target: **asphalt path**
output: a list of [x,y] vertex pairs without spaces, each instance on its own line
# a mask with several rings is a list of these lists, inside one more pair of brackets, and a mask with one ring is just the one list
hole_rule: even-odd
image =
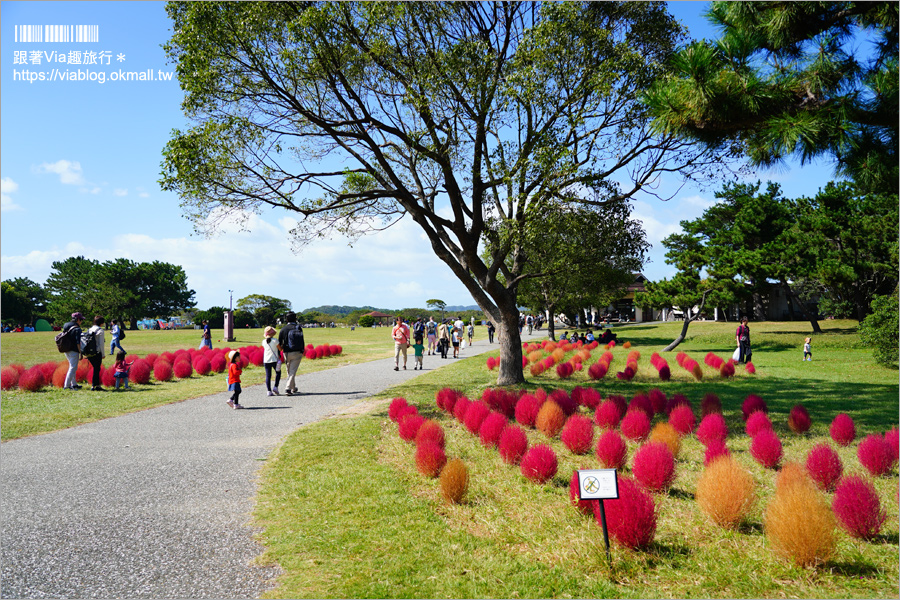
[[[336,368],[302,376],[298,383],[302,396],[267,396],[264,384],[246,387],[240,398],[245,410],[230,410],[227,391],[38,436],[9,441],[0,445],[0,508],[2,512],[0,591],[1,598],[255,598],[273,586],[279,567],[252,564],[263,550],[250,523],[256,493],[259,468],[284,437],[303,425],[322,420],[385,389],[456,361],[425,355],[423,371],[414,371],[411,352],[407,370],[393,371],[393,358]],[[478,340],[460,353],[464,359],[499,347]],[[246,373],[244,379],[257,379],[261,370]]]

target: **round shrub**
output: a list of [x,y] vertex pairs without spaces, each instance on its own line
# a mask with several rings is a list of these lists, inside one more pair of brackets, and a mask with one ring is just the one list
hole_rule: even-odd
[[0,390],[6,391],[7,390],[14,389],[18,384],[20,375],[18,370],[10,366],[1,368],[0,373]]
[[574,414],[567,419],[560,436],[562,441],[571,452],[577,455],[585,454],[591,449],[593,442],[593,425],[591,419],[586,416],[578,414]]
[[651,402],[649,396],[639,393],[634,396],[628,406],[628,410],[641,410],[645,412],[650,419],[652,419],[654,415],[654,410]]
[[842,479],[836,488],[832,506],[832,510],[840,526],[848,532],[852,537],[869,540],[878,535],[887,517],[886,512],[881,506],[878,494],[871,482],[861,476],[851,475]]
[[682,404],[673,408],[669,416],[669,422],[675,429],[682,436],[691,434],[696,426],[696,418],[690,405]]
[[724,441],[726,439],[728,432],[727,426],[724,418],[722,414],[717,412],[712,412],[703,417],[697,430],[696,434],[698,439],[704,446],[708,446],[713,440]]
[[441,388],[436,394],[436,403],[438,407],[448,413],[452,414],[457,398],[461,396],[459,392],[450,388]]
[[753,438],[760,432],[764,430],[773,430],[773,426],[766,413],[762,411],[756,411],[750,415],[746,421],[745,428],[747,436]]
[[425,423],[425,418],[418,414],[408,414],[401,417],[399,424],[398,431],[399,435],[404,441],[411,442],[414,440],[419,429]]
[[811,485],[793,485],[776,492],[766,511],[764,521],[765,532],[775,552],[801,566],[810,566],[825,562],[833,555],[836,547],[835,518],[819,492]]
[[548,399],[554,402],[562,409],[566,416],[573,414],[577,409],[577,403],[565,390],[557,389],[550,392]]
[[107,367],[101,367],[101,385],[108,387],[115,387],[115,370],[113,366],[109,366]]
[[463,502],[468,489],[469,479],[468,470],[462,460],[458,459],[451,459],[446,464],[441,471],[439,481],[442,495],[446,502],[458,504]]
[[144,360],[146,360],[148,364],[151,368],[152,369],[155,364],[156,360],[158,359],[158,355],[154,353],[148,353],[144,358]]
[[443,428],[435,420],[427,419],[419,428],[415,437],[415,443],[417,446],[425,443],[433,444],[443,448],[445,447],[445,436]]
[[151,368],[148,362],[144,359],[138,359],[135,360],[130,369],[129,378],[130,382],[144,385],[149,384],[150,380]]
[[186,360],[179,360],[174,364],[173,369],[174,374],[178,379],[190,378],[193,373],[193,368],[190,363]]
[[594,419],[595,423],[602,429],[617,429],[622,416],[616,403],[610,400],[605,400],[599,404],[595,412]]
[[206,357],[201,355],[194,358],[192,365],[197,374],[201,376],[205,376],[209,374],[211,370],[211,365],[209,361]]
[[841,413],[836,416],[831,425],[829,431],[833,441],[842,446],[849,446],[854,440],[856,435],[854,422],[850,416],[844,413]]
[[807,455],[806,464],[806,470],[812,480],[818,488],[824,491],[833,491],[843,472],[843,465],[837,452],[827,444],[822,443],[813,447]]
[[476,436],[483,422],[491,412],[487,404],[481,401],[477,401],[470,404],[466,412],[463,423],[469,432]]
[[636,442],[643,441],[648,436],[650,429],[650,421],[645,412],[638,410],[628,411],[623,418],[620,424],[620,429],[623,435],[628,439]]
[[634,456],[632,470],[635,479],[650,491],[658,492],[668,488],[675,479],[675,462],[674,457],[668,447],[664,443],[652,442],[639,447]]
[[32,367],[20,374],[18,382],[19,389],[29,392],[37,392],[47,385],[47,382],[39,365],[37,365]]
[[627,411],[627,403],[625,397],[621,395],[614,394],[610,394],[606,399],[614,403],[618,410],[620,417],[624,416]]
[[799,404],[792,407],[788,417],[788,426],[795,434],[802,434],[808,431],[811,425],[811,420],[808,412],[804,406]]
[[601,465],[605,468],[614,468],[620,470],[624,468],[627,460],[627,445],[624,440],[618,432],[614,430],[607,430],[600,434],[596,447],[595,453]]
[[670,368],[667,364],[662,366],[661,366],[658,372],[660,380],[665,381],[670,380],[671,376],[671,372]]
[[397,422],[399,426],[399,424],[405,416],[412,415],[419,415],[418,410],[416,406],[409,405],[398,409],[397,416],[398,414]]
[[715,393],[706,393],[701,402],[701,419],[706,417],[707,415],[715,413],[722,414],[722,406],[721,401]]
[[793,461],[789,461],[782,465],[776,474],[775,479],[775,494],[783,493],[786,488],[798,485],[802,485],[811,488],[815,487],[814,483],[811,479],[803,466]]
[[174,364],[176,358],[174,353],[170,352],[167,351],[160,354],[160,359],[164,360],[170,364]]
[[209,358],[211,370],[217,373],[221,373],[225,371],[227,361],[223,355],[219,354],[214,354]]
[[521,460],[520,467],[522,473],[526,478],[535,483],[542,484],[550,480],[557,473],[558,462],[555,452],[547,445],[542,444],[533,447],[527,450]]
[[427,477],[437,477],[446,464],[447,460],[444,449],[440,446],[431,442],[426,442],[417,445],[415,455],[416,467],[421,474]]
[[314,360],[317,358],[317,354],[315,349],[313,348],[307,348],[304,352],[304,357],[308,360]]
[[588,373],[589,377],[593,380],[598,380],[603,379],[606,375],[608,371],[608,364],[601,360],[591,365],[588,369]]
[[519,464],[528,447],[528,441],[527,436],[523,430],[515,425],[509,424],[503,430],[500,437],[498,447],[501,458],[507,463],[513,465]]
[[68,362],[59,364],[52,375],[50,379],[51,384],[55,387],[59,388],[63,388],[65,384],[65,379],[68,372]]
[[752,508],[756,500],[755,483],[750,473],[744,469],[729,455],[718,457],[707,466],[698,481],[695,497],[699,506],[717,525],[727,528],[736,528],[744,519]]
[[885,433],[885,438],[890,448],[892,457],[892,461],[895,467],[898,463],[898,459],[900,459],[900,433],[896,427],[894,427]]
[[552,438],[556,437],[562,429],[566,420],[565,414],[556,402],[548,399],[543,405],[538,413],[535,423],[537,429],[544,433],[547,437]]
[[569,490],[570,500],[571,502],[581,514],[588,516],[592,515],[595,509],[594,508],[598,501],[596,500],[581,500],[579,492],[580,485],[579,484],[578,471],[574,469],[570,481]]
[[713,439],[707,444],[704,456],[704,462],[705,466],[709,466],[716,459],[721,456],[730,456],[730,452],[728,449],[724,440]]
[[677,406],[684,405],[691,407],[691,404],[689,400],[684,394],[675,393],[668,399],[665,410],[665,415],[668,417],[671,413]]
[[504,415],[509,419],[514,418],[516,405],[520,397],[516,392],[499,389],[495,389],[487,388],[482,395],[482,400],[486,402],[491,409]]
[[[652,497],[630,478],[622,476],[618,478],[618,499],[604,500],[608,534],[618,543],[625,547],[636,549],[645,548],[651,544],[654,538],[657,524],[657,515],[654,501]],[[600,523],[600,515],[598,510],[595,516]]]
[[753,457],[758,463],[767,468],[773,468],[777,466],[783,455],[782,443],[773,430],[762,430],[752,439],[750,447],[750,452]]
[[756,373],[756,371],[755,367],[752,362],[747,362],[745,365],[745,369],[747,373],[752,375]]
[[525,427],[534,428],[537,416],[542,404],[534,395],[524,394],[517,402],[514,413],[516,422]]
[[84,383],[86,382],[91,371],[91,366],[87,359],[81,359],[78,364],[76,368],[76,382],[80,383]]
[[658,388],[652,388],[648,394],[654,414],[662,414],[665,410],[666,405],[668,400],[666,394]]
[[[41,371],[47,384],[51,383],[53,374],[57,369],[58,363],[54,361],[50,361],[36,365]],[[64,364],[68,365],[67,360]]]
[[593,388],[589,388],[575,387],[572,392],[572,397],[576,400],[579,405],[584,406],[594,411],[598,407],[602,400],[602,398],[599,391]]
[[649,442],[655,442],[664,443],[669,449],[673,456],[677,458],[680,452],[681,446],[681,436],[674,426],[669,423],[661,423],[656,424],[651,431],[649,438]]
[[469,408],[472,403],[469,399],[463,396],[464,397],[458,397],[454,405],[453,410],[454,417],[461,423],[463,423],[467,412]]
[[767,414],[768,412],[768,407],[764,400],[760,397],[750,393],[742,404],[742,414],[744,421],[747,421],[748,419],[754,412],[761,411]]
[[860,462],[867,470],[872,475],[876,477],[882,476],[887,474],[891,471],[893,464],[893,454],[888,443],[881,434],[874,433],[864,438],[857,448],[857,455]]
[[390,420],[395,422],[399,422],[400,414],[399,414],[402,409],[408,406],[408,403],[406,399],[401,397],[397,397],[392,400],[389,406],[388,411],[388,415]]
[[574,366],[568,362],[562,362],[556,366],[556,370],[557,376],[561,379],[566,379],[570,377],[574,374],[575,370]]
[[497,447],[501,435],[508,423],[507,418],[502,414],[498,412],[491,412],[483,421],[478,431],[479,438],[482,444],[487,447]]

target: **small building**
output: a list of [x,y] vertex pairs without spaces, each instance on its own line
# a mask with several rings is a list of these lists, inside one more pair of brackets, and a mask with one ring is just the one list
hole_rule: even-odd
[[370,316],[374,318],[376,322],[382,325],[388,324],[392,323],[395,317],[392,315],[384,313],[377,311],[373,311],[361,316]]

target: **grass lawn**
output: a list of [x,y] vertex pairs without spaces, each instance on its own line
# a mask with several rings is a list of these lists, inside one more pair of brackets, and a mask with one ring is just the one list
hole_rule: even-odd
[[[817,568],[800,568],[775,554],[763,531],[764,512],[773,495],[775,471],[762,468],[751,458],[739,406],[750,392],[765,398],[775,430],[784,443],[785,460],[803,463],[811,446],[826,441],[838,450],[846,473],[865,473],[856,456],[856,447],[863,436],[896,426],[898,419],[898,371],[875,366],[869,350],[859,347],[854,321],[823,321],[824,334],[813,338],[813,362],[800,361],[808,323],[751,323],[756,376],[749,376],[739,366],[736,378],[723,380],[702,362],[709,350],[726,358],[734,348],[734,324],[692,323],[688,341],[679,347],[703,365],[706,377],[699,382],[676,364],[674,353],[666,354],[673,380],[661,383],[648,358],[677,335],[681,324],[639,325],[620,329],[619,340],[630,340],[641,353],[639,373],[631,382],[617,380],[614,372],[623,369],[627,351],[618,347],[608,376],[599,383],[588,382],[585,369],[566,381],[552,375],[528,378],[527,390],[592,385],[606,395],[616,393],[629,397],[657,386],[669,395],[683,392],[693,403],[697,414],[702,395],[713,391],[721,398],[729,431],[728,445],[735,459],[754,476],[758,500],[748,519],[735,531],[717,528],[697,506],[694,495],[703,467],[703,447],[694,436],[683,439],[675,483],[667,492],[654,495],[659,518],[654,542],[648,551],[631,551],[613,544],[611,562],[607,562],[600,527],[568,504],[568,481],[574,469],[599,467],[594,453],[576,457],[558,440],[529,429],[529,444],[550,443],[560,460],[557,476],[547,485],[534,485],[434,404],[435,392],[447,385],[476,400],[497,376],[485,368],[485,356],[467,359],[415,379],[368,401],[372,409],[366,414],[316,423],[294,432],[265,464],[255,515],[267,553],[260,560],[278,562],[286,571],[268,598],[323,597],[710,597],[897,598],[898,586],[898,472],[873,480],[888,517],[879,537],[866,543],[839,532],[835,557]],[[470,488],[464,505],[445,505],[436,480],[424,478],[415,468],[413,445],[402,441],[387,414],[389,399],[400,395],[445,427],[448,457],[462,458],[470,472]],[[857,423],[857,442],[845,449],[835,446],[827,433],[831,421],[838,412],[847,412]],[[806,435],[794,435],[785,424],[789,410],[800,402],[808,409],[814,424]],[[629,442],[628,474],[636,445]]]
[[[85,423],[222,391],[226,388],[221,375],[200,376],[195,373],[191,378],[166,382],[151,381],[149,385],[132,385],[134,390],[127,393],[92,393],[86,389],[74,391],[48,387],[39,392],[29,393],[17,390],[4,391],[0,400],[0,433],[3,441],[57,430]],[[304,329],[307,344],[340,344],[344,348],[341,356],[302,361],[298,373],[308,373],[393,356],[393,348],[389,328],[364,329],[334,328]],[[56,349],[54,341],[55,332],[5,333],[0,338],[2,367],[17,363],[27,366],[50,361],[65,362],[65,358]],[[156,331],[128,331],[122,346],[133,356],[198,347],[200,339],[200,330]],[[262,329],[235,331],[236,342],[221,342],[222,330],[212,330],[213,347],[238,347],[261,344],[263,337]],[[244,376],[245,386],[265,382],[264,369],[250,365]],[[106,356],[104,366],[112,365],[113,358]]]

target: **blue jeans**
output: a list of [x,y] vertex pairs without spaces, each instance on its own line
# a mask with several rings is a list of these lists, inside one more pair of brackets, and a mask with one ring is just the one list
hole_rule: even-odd
[[121,346],[119,342],[119,338],[114,337],[111,341],[110,346],[110,351],[109,353],[111,356],[114,355],[114,350],[117,346],[121,352],[127,352]]

